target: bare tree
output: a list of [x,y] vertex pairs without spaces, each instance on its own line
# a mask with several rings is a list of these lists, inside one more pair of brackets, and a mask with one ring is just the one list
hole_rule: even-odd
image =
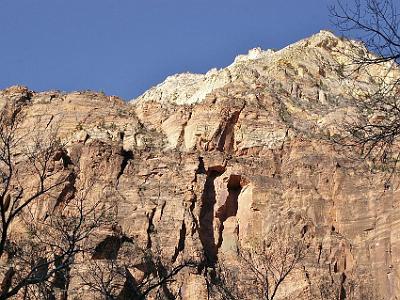
[[89,241],[99,227],[108,224],[108,214],[101,201],[91,203],[86,197],[89,190],[79,191],[75,198],[65,203],[61,203],[53,213],[48,215],[44,220],[39,220],[30,212],[23,218],[28,230],[24,236],[13,242],[12,247],[13,254],[12,264],[14,269],[19,271],[15,273],[14,283],[9,287],[8,294],[17,293],[23,288],[24,299],[67,299],[71,276],[71,270],[84,253],[93,251]]
[[119,237],[128,246],[119,251],[117,257],[110,259],[105,258],[99,259],[94,255],[88,265],[88,269],[82,272],[80,276],[82,282],[82,286],[87,288],[90,293],[97,299],[112,300],[135,299],[140,300],[147,299],[150,294],[154,295],[158,299],[176,299],[176,295],[170,290],[170,284],[176,280],[176,276],[185,269],[191,269],[196,268],[198,264],[193,261],[183,261],[177,264],[168,263],[158,254],[154,253],[151,249],[142,249],[136,245],[133,240],[123,237]]
[[398,10],[400,6],[391,0],[358,0],[350,1],[337,0],[335,5],[331,7],[331,13],[333,17],[333,21],[337,28],[344,33],[353,35],[363,41],[369,49],[377,54],[377,56],[365,57],[363,54],[359,56],[359,59],[352,62],[364,65],[369,64],[375,64],[385,62],[400,62],[400,42],[399,19]]
[[87,270],[80,275],[82,283],[83,288],[85,288],[92,294],[94,299],[102,299],[109,300],[116,299],[123,288],[126,280],[128,280],[129,272],[124,266],[119,264],[119,262],[114,259],[109,260],[96,260],[90,261],[89,265]]
[[[9,235],[10,227],[19,215],[33,202],[37,200],[63,184],[67,178],[60,176],[56,177],[60,172],[49,172],[54,163],[53,157],[55,152],[60,149],[61,145],[59,141],[55,139],[33,141],[29,146],[24,147],[24,136],[19,136],[17,132],[21,129],[20,127],[22,115],[19,107],[4,108],[0,113],[0,180],[1,178],[0,195],[1,235],[0,240],[0,257],[4,254]],[[33,185],[29,186],[25,180],[28,176],[32,176]]]
[[[369,82],[361,82],[366,87],[362,94],[357,96],[354,102],[360,118],[354,122],[350,122],[344,126],[347,135],[339,139],[340,143],[358,150],[364,159],[369,158],[377,164],[383,163],[387,169],[395,170],[400,157],[399,145],[400,129],[400,70],[398,64],[400,60],[400,53],[399,4],[391,0],[363,0],[347,1],[337,0],[335,6],[331,7],[331,13],[335,24],[340,31],[349,36],[359,38],[373,54],[364,51],[364,45],[359,45],[359,49],[345,54],[350,56],[348,69],[354,72],[363,73],[369,75]],[[380,67],[384,72],[375,73],[370,70],[374,67]]]
[[[57,131],[49,128],[46,132],[31,133],[33,128],[26,129],[22,127],[24,119],[23,106],[9,102],[0,113],[0,226],[1,233],[0,242],[0,272],[1,278],[0,299],[8,299],[17,295],[27,299],[54,299],[54,288],[64,292],[68,289],[69,272],[77,254],[84,250],[86,240],[102,221],[105,213],[99,202],[89,204],[86,200],[87,191],[76,191],[74,184],[76,177],[63,145],[57,137]],[[66,296],[61,296],[60,299],[66,299]],[[41,215],[41,210],[47,213]]]
[[[92,199],[91,190],[95,187],[95,183],[80,182],[73,163],[67,154],[66,145],[59,140],[57,128],[49,127],[42,131],[40,127],[40,120],[27,129],[23,103],[16,104],[9,101],[0,113],[0,250],[0,300],[16,297],[29,300],[40,299],[65,300],[69,297],[68,292],[78,284],[80,279],[83,286],[100,299],[145,299],[154,292],[158,297],[175,298],[169,287],[181,270],[198,266],[189,260],[181,263],[168,263],[149,249],[143,250],[136,247],[134,252],[121,253],[120,248],[123,244],[133,244],[132,240],[119,234],[108,237],[99,243],[96,234],[99,228],[107,229],[115,226],[112,217],[113,205],[101,199]],[[132,270],[137,270],[141,275],[139,280],[135,279]],[[81,264],[83,268],[75,268],[76,264]]]
[[221,263],[217,269],[211,281],[212,288],[223,300],[250,299],[260,299],[271,300],[276,299],[277,295],[286,279],[295,271],[301,269],[305,257],[310,247],[304,232],[299,235],[291,233],[286,233],[282,230],[278,230],[270,233],[260,249],[256,250],[248,249],[241,249],[238,254],[239,265],[235,266],[227,266]]

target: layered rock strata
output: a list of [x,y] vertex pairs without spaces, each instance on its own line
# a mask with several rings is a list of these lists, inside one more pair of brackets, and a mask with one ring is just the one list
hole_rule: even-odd
[[[347,151],[331,143],[328,138],[341,133],[341,123],[359,118],[354,107],[355,96],[378,89],[375,77],[386,73],[387,65],[371,66],[369,72],[353,73],[344,79],[342,67],[351,60],[347,54],[364,49],[358,43],[338,38],[324,31],[278,51],[254,49],[247,55],[239,56],[233,64],[222,70],[212,70],[205,75],[183,74],[170,77],[138,98],[127,103],[117,98],[90,92],[62,93],[56,91],[36,93],[22,87],[13,87],[0,92],[0,105],[12,101],[22,103],[25,116],[22,130],[39,133],[49,128],[58,128],[57,134],[65,143],[74,178],[70,185],[75,189],[85,188],[94,176],[97,182],[90,196],[115,204],[114,219],[122,236],[137,242],[140,247],[157,250],[171,265],[190,259],[204,262],[204,268],[196,272],[188,271],[178,276],[172,291],[183,299],[208,299],[204,270],[222,261],[234,265],[238,249],[252,249],[262,242],[275,225],[298,226],[309,233],[312,247],[304,262],[304,269],[295,271],[283,284],[277,295],[277,299],[307,299],[308,292],[318,281],[318,273],[358,278],[369,285],[384,299],[397,299],[400,294],[399,278],[400,258],[400,197],[395,180],[390,185],[384,172],[371,169],[366,163],[349,159]],[[113,235],[109,229],[104,229],[99,245]],[[37,217],[46,216],[49,206],[38,207]],[[130,243],[120,240],[121,248]],[[103,258],[100,249],[97,258]]]

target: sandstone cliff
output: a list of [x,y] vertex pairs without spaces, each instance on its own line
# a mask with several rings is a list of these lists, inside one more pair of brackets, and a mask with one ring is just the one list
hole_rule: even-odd
[[[311,252],[305,257],[304,268],[293,273],[278,292],[278,299],[309,299],[312,286],[318,283],[321,273],[333,277],[345,274],[369,285],[384,299],[397,299],[400,295],[400,233],[399,194],[395,180],[388,186],[384,171],[372,170],[367,163],[350,159],[346,150],[331,143],[329,137],[341,134],[341,123],[359,118],[354,107],[355,96],[378,88],[375,77],[384,74],[389,67],[385,65],[371,66],[366,73],[355,72],[343,79],[343,68],[349,62],[352,51],[365,51],[365,55],[373,55],[355,42],[341,39],[328,32],[322,32],[278,51],[255,49],[236,58],[233,64],[221,70],[212,70],[205,74],[182,74],[169,77],[164,82],[128,103],[117,98],[90,92],[62,93],[56,91],[36,93],[20,86],[0,91],[0,106],[11,101],[20,101],[26,114],[22,131],[43,132],[51,126],[59,127],[57,133],[65,143],[75,180],[70,184],[75,189],[84,188],[92,177],[97,182],[90,196],[115,204],[113,216],[120,235],[136,241],[142,247],[156,249],[172,264],[187,259],[200,260],[207,257],[206,269],[219,261],[234,265],[237,248],[252,249],[261,243],[274,226],[297,226],[310,235]],[[204,269],[179,275],[172,288],[181,299],[208,299]],[[99,243],[114,234],[110,228],[104,228]],[[50,205],[37,208],[37,218],[45,216]],[[79,292],[73,289],[71,293],[79,297]]]

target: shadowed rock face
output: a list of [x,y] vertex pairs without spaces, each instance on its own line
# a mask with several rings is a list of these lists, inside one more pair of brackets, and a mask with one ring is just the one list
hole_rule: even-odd
[[[116,205],[114,217],[121,235],[145,248],[159,249],[167,262],[176,263],[185,259],[205,260],[204,269],[224,260],[228,264],[235,262],[237,248],[250,248],[262,242],[276,224],[291,226],[293,220],[311,235],[313,249],[305,261],[306,268],[287,279],[279,293],[279,299],[301,299],[324,272],[330,276],[356,276],[362,282],[371,285],[385,299],[393,299],[399,295],[400,232],[399,193],[395,183],[387,187],[385,174],[370,170],[369,165],[348,159],[346,151],[336,147],[320,137],[340,134],[340,123],[357,117],[353,105],[353,93],[376,88],[369,76],[382,73],[387,66],[371,66],[370,72],[342,80],[335,63],[349,59],[343,53],[354,51],[355,43],[340,39],[326,31],[276,52],[254,49],[247,55],[238,57],[231,66],[202,75],[184,74],[173,77],[128,104],[117,98],[89,92],[64,94],[57,92],[36,93],[19,86],[0,91],[0,105],[12,101],[21,101],[26,114],[23,129],[39,132],[51,127],[58,127],[58,134],[67,144],[66,163],[73,165],[75,175],[59,200],[74,197],[74,191],[87,187],[93,178],[97,180],[88,200],[99,198]],[[188,272],[178,276],[172,292],[179,291],[183,299],[207,299],[207,290],[203,274]],[[114,258],[124,243],[113,237],[109,229],[103,228],[103,238],[98,241],[96,258]],[[42,215],[46,214],[46,206],[42,206]]]

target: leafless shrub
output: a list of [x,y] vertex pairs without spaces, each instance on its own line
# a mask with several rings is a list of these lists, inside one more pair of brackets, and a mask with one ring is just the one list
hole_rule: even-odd
[[371,284],[370,278],[363,278],[357,273],[347,275],[344,273],[339,273],[333,275],[325,274],[319,278],[319,280],[315,283],[310,295],[310,299],[331,300],[339,300],[343,299],[354,300],[375,300],[382,299],[377,296],[373,283]]
[[279,230],[271,232],[269,236],[265,241],[260,249],[240,249],[238,256],[238,266],[228,266],[221,263],[217,269],[213,279],[211,278],[212,289],[218,294],[220,298],[225,300],[244,299],[264,299],[269,300],[276,299],[277,295],[286,279],[294,272],[302,267],[303,261],[307,253],[310,246],[305,232],[298,234]]
[[49,128],[45,131],[34,133],[33,128],[22,128],[24,118],[23,107],[8,103],[0,113],[0,225],[1,234],[0,241],[0,272],[1,276],[0,299],[8,299],[17,295],[27,299],[54,299],[54,293],[56,289],[62,294],[61,299],[66,299],[69,281],[69,272],[77,254],[85,250],[86,240],[98,226],[105,221],[106,210],[101,207],[101,202],[91,203],[85,199],[90,188],[85,191],[76,191],[74,184],[76,177],[66,154],[65,147],[57,137],[57,128]]
[[94,295],[95,299],[104,299],[108,300],[121,299],[146,299],[150,294],[159,299],[176,299],[176,296],[170,288],[170,285],[176,280],[176,276],[185,269],[197,268],[197,264],[192,261],[184,261],[177,264],[167,263],[157,254],[150,249],[144,250],[136,246],[132,240],[126,240],[125,243],[129,244],[125,251],[120,252],[117,259],[111,259],[91,260],[88,264],[88,269],[81,273],[82,287],[87,289],[90,294]]

